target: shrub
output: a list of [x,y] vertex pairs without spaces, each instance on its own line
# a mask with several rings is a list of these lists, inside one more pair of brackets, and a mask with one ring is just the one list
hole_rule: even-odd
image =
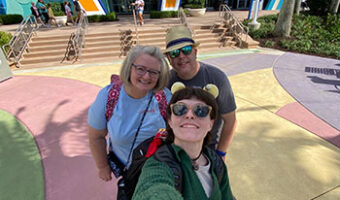
[[150,11],[150,18],[170,18],[177,17],[178,15],[178,11]]
[[17,14],[9,14],[7,15],[0,15],[2,23],[3,24],[5,25],[10,24],[15,24],[22,23],[20,22],[24,19],[23,18],[21,15]]
[[112,13],[108,13],[107,15],[94,15],[88,16],[88,19],[89,23],[97,22],[112,21],[116,21],[117,19],[116,13],[114,12],[110,12]]
[[329,4],[330,6],[330,1],[328,0],[306,0],[307,4],[310,9],[310,13],[312,14],[321,16],[322,15],[326,15],[327,11],[328,13]]
[[64,16],[65,14],[65,10],[63,4],[64,3],[51,3],[51,7],[55,16]]
[[[13,36],[9,33],[4,32],[0,31],[0,47],[1,47],[9,42],[12,37]],[[7,49],[6,50],[7,52]]]

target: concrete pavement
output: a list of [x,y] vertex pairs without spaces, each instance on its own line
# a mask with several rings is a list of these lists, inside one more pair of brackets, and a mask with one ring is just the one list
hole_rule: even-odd
[[[259,199],[277,200],[296,199],[316,199],[331,200],[340,198],[340,145],[339,116],[339,79],[335,76],[324,73],[314,73],[306,71],[306,67],[339,70],[339,60],[330,59],[259,48],[250,50],[240,50],[199,54],[200,60],[218,67],[228,75],[234,91],[237,105],[237,114],[238,124],[235,136],[227,156],[227,162],[232,190],[238,200]],[[34,148],[22,149],[21,154],[39,152],[42,168],[40,179],[31,184],[44,184],[30,190],[14,176],[10,168],[0,176],[7,177],[8,184],[16,187],[0,187],[0,193],[7,199],[17,199],[28,194],[36,194],[38,198],[33,199],[115,199],[115,182],[104,183],[97,179],[95,166],[89,151],[86,133],[87,110],[99,90],[107,84],[112,73],[118,73],[122,60],[117,60],[111,63],[83,64],[52,68],[42,68],[34,70],[16,70],[12,79],[0,83],[0,109],[7,112],[0,116],[0,135],[8,131],[15,118],[17,126],[22,125],[28,129],[21,130],[22,134],[33,134],[34,140],[24,141]],[[1,137],[0,146],[0,163],[12,163],[14,170],[23,164],[12,159],[9,154],[4,154],[19,140],[12,140],[8,137]],[[37,174],[38,167],[28,168]],[[37,162],[25,164],[36,166]],[[9,123],[9,115],[14,116]]]

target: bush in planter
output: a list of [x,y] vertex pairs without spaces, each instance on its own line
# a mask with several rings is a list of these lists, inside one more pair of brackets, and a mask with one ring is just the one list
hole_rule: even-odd
[[178,16],[178,11],[150,11],[150,18],[173,18]]
[[9,14],[7,15],[0,15],[2,23],[2,24],[6,25],[11,24],[15,24],[22,23],[20,22],[24,19],[23,18],[21,15],[17,14]]
[[117,21],[117,17],[115,12],[111,12],[111,13],[106,14],[108,15],[94,15],[88,16],[88,19],[89,23],[97,22],[110,21]]
[[205,8],[205,0],[187,0],[187,1],[183,3],[183,7],[186,8],[196,9],[199,8]]
[[[0,31],[0,47],[6,44],[8,44],[8,43],[12,37],[13,36],[9,33],[4,32]],[[5,50],[6,51],[8,50],[8,46]]]

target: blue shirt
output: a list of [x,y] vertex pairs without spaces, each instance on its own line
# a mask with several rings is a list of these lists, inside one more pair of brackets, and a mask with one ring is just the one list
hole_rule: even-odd
[[[118,101],[114,109],[114,113],[108,123],[107,122],[105,117],[107,98],[111,85],[107,86],[100,91],[95,101],[91,106],[88,113],[88,122],[91,127],[98,130],[102,130],[107,128],[111,141],[111,147],[116,156],[121,160],[124,165],[128,165],[127,161],[131,146],[133,142],[136,132],[151,96],[153,94],[151,91],[144,97],[139,99],[135,99],[131,97],[125,92],[123,83],[120,93]],[[141,142],[157,133],[158,129],[166,127],[166,123],[160,113],[158,102],[153,95],[153,97],[139,132],[135,143],[134,148],[138,146]],[[168,103],[171,98],[171,93],[166,87],[164,90],[166,97]]]

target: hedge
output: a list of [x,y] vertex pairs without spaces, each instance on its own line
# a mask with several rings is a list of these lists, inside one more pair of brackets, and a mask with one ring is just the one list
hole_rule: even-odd
[[150,18],[174,18],[178,16],[178,11],[150,11]]
[[22,22],[23,18],[21,15],[17,14],[8,14],[6,15],[0,15],[0,20],[1,24],[5,25],[12,24],[17,24]]

